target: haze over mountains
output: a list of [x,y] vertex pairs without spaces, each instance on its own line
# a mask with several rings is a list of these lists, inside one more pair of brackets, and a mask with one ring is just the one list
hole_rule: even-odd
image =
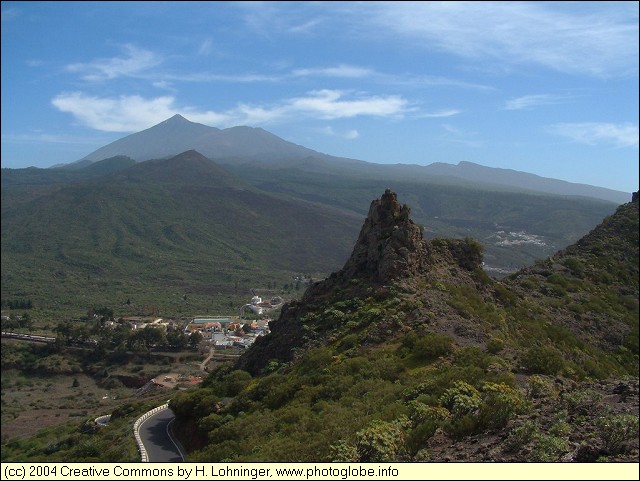
[[263,167],[295,167],[306,171],[380,177],[397,180],[432,180],[444,182],[469,183],[476,185],[484,184],[563,195],[586,196],[621,203],[628,201],[630,193],[547,178],[508,169],[491,168],[464,161],[456,165],[435,162],[426,166],[402,164],[400,158],[398,164],[379,164],[327,155],[284,140],[262,129],[240,126],[223,130],[190,121],[177,113],[172,117],[146,130],[132,134],[109,144],[89,154],[79,161],[65,166],[69,168],[80,168],[94,162],[118,156],[126,156],[138,162],[174,156],[188,150],[195,150],[208,158],[224,164],[236,164],[256,163]]
[[[190,302],[208,309],[215,295],[232,294],[260,285],[286,285],[298,274],[322,276],[339,268],[347,258],[370,200],[389,187],[406,199],[426,238],[475,238],[485,246],[485,270],[499,277],[546,257],[583,237],[631,195],[473,164],[383,165],[321,154],[283,140],[263,130],[244,127],[219,130],[175,116],[161,124],[103,147],[80,161],[61,168],[2,169],[2,299],[30,298],[41,305],[103,305],[132,295],[173,305],[188,291]],[[620,202],[598,198],[601,193],[621,198]],[[581,189],[582,195],[570,195],[571,189]],[[562,195],[546,193],[542,190],[561,191]]]

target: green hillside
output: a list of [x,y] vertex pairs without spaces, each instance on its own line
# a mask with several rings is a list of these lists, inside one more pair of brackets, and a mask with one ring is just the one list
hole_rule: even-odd
[[[216,312],[234,309],[251,288],[287,286],[298,273],[320,278],[344,265],[369,200],[389,185],[376,174],[364,179],[347,172],[341,174],[322,172],[322,162],[309,158],[305,169],[219,166],[192,150],[174,158],[137,164],[122,155],[76,169],[2,169],[2,299],[6,302],[17,299],[30,299],[36,307],[52,312],[61,309],[70,314],[84,311],[92,305],[141,307],[154,305],[163,316],[192,312]],[[457,180],[443,183],[411,182],[405,179],[395,181],[394,189],[412,205],[414,218],[425,227],[425,237],[476,237],[485,247],[485,269],[497,276],[535,262],[578,239],[614,210],[614,205],[604,201],[479,188]],[[315,166],[320,172],[308,170]]]
[[[374,202],[346,268],[310,288],[299,302],[289,303],[272,327],[272,333],[259,341],[235,364],[212,374],[200,388],[171,397],[182,440],[189,450],[189,462],[325,461],[376,462],[399,461],[638,461],[638,377],[638,317],[638,201],[624,205],[590,234],[555,257],[502,282],[489,278],[480,268],[482,247],[474,240],[421,239],[406,210],[385,193],[382,201]],[[565,268],[573,271],[563,281],[556,272]]]
[[50,191],[19,203],[3,202],[14,190],[3,188],[2,223],[2,299],[29,298],[38,306],[59,309],[85,309],[93,305],[118,305],[128,300],[139,305],[154,304],[165,315],[183,307],[183,295],[188,295],[193,310],[213,309],[216,296],[231,294],[240,289],[245,296],[249,288],[291,282],[292,273],[315,275],[343,262],[357,233],[356,223],[347,216],[304,203],[280,199],[245,185],[196,152],[188,152],[173,159],[144,162],[124,171],[79,183],[49,186]]
[[362,217],[371,199],[389,186],[412,206],[414,220],[424,226],[426,238],[447,237],[473,237],[485,246],[485,262],[497,275],[533,264],[535,260],[545,258],[579,239],[614,211],[617,205],[609,202],[588,198],[543,194],[525,190],[480,184],[453,178],[437,177],[412,180],[400,170],[394,175],[390,169],[386,174],[357,175],[347,170],[342,172],[336,167],[318,172],[311,172],[306,164],[296,168],[268,169],[254,164],[250,169],[224,166],[258,188],[283,196],[335,207]]

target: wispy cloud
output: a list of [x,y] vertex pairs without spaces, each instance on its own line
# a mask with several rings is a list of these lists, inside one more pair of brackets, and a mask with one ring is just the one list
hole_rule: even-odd
[[169,96],[146,99],[139,96],[121,96],[117,98],[102,98],[75,92],[74,93],[60,94],[52,100],[52,104],[61,111],[70,113],[83,125],[100,131],[117,132],[135,132],[149,127],[178,113],[190,114],[191,120],[213,124],[223,124],[227,119],[223,114],[207,111],[203,112],[190,108],[179,109],[175,105],[175,97]]
[[107,98],[88,95],[81,92],[64,93],[57,96],[52,100],[52,104],[61,111],[71,113],[80,123],[91,128],[103,131],[126,132],[138,131],[149,127],[177,113],[187,116],[190,120],[210,125],[223,127],[242,124],[249,125],[260,125],[302,118],[311,118],[327,120],[365,116],[371,117],[398,118],[415,111],[406,99],[396,95],[380,96],[326,89],[310,92],[304,96],[289,98],[272,105],[262,105],[240,104],[223,112],[205,111],[189,106],[178,106],[174,96],[165,96],[147,99],[136,95]]
[[378,27],[375,34],[417,39],[427,48],[433,48],[455,54],[463,58],[488,59],[510,65],[525,64],[542,65],[557,71],[603,77],[638,73],[638,2],[619,2],[611,8],[609,3],[605,14],[596,4],[587,8],[574,8],[562,2],[374,2],[366,9],[362,9],[361,20],[373,23]]
[[428,112],[417,114],[417,118],[438,118],[449,117],[457,115],[462,112],[457,109],[447,109],[443,110],[434,112]]
[[312,91],[309,96],[293,98],[287,102],[287,110],[307,113],[322,119],[329,119],[346,118],[359,116],[400,117],[411,109],[407,100],[398,95],[380,96],[371,96],[361,95],[354,99],[346,99],[346,92],[338,90],[322,89],[324,90]]
[[360,135],[357,129],[352,129],[342,132],[336,132],[331,126],[327,126],[319,130],[320,132],[326,135],[339,137],[348,140],[353,140],[358,139]]
[[612,144],[618,147],[633,147],[637,148],[639,144],[639,129],[637,125],[627,123],[623,124],[603,123],[587,122],[589,123],[560,123],[552,125],[548,129],[551,133],[566,137],[576,142],[591,145],[602,143]]
[[307,76],[349,78],[355,78],[370,77],[377,74],[374,70],[357,66],[341,64],[333,67],[315,68],[297,69],[292,72],[292,76],[300,77]]
[[473,131],[464,130],[449,124],[442,124],[442,127],[445,132],[444,137],[446,141],[458,144],[462,144],[474,148],[479,148],[484,146],[484,141],[478,139],[478,133]]
[[62,135],[42,133],[27,133],[25,134],[2,134],[1,139],[2,143],[26,144],[41,143],[67,144],[90,145],[95,145],[100,143],[104,143],[110,140],[106,138],[91,138],[84,136],[80,137],[67,135]]
[[20,10],[14,7],[6,7],[2,4],[2,9],[0,10],[1,16],[1,20],[2,22],[6,22],[11,20],[20,16]]
[[208,38],[207,37],[200,45],[198,49],[197,54],[199,56],[207,56],[211,54],[213,50],[213,43],[212,39]]
[[314,5],[307,2],[258,2],[235,2],[236,6],[241,9],[245,26],[253,32],[266,37],[276,34],[286,33],[299,34],[308,34],[324,23],[324,16],[321,12],[322,5],[317,6],[320,13],[316,15]]
[[67,65],[65,69],[69,72],[75,73],[79,73],[84,80],[91,81],[98,81],[114,79],[120,77],[134,77],[139,76],[151,68],[155,67],[162,63],[162,58],[153,52],[130,45],[123,46],[125,57],[118,57],[102,59],[97,59],[88,63],[78,63]]
[[557,104],[566,101],[568,97],[564,96],[548,94],[538,94],[534,95],[527,95],[511,99],[506,102],[504,109],[507,110],[518,110],[529,109],[541,106]]

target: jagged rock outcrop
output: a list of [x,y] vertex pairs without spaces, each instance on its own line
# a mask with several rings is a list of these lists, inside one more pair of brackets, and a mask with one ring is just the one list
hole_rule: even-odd
[[409,218],[410,208],[405,204],[401,206],[397,199],[396,193],[387,189],[380,199],[372,200],[369,211],[350,258],[342,269],[342,276],[349,278],[360,278],[381,283],[386,283],[398,278],[417,274],[427,268],[429,255],[428,243],[423,239],[422,229]]
[[258,340],[239,360],[235,367],[257,374],[272,360],[287,362],[294,360],[297,349],[315,342],[322,342],[313,333],[321,332],[324,337],[330,337],[330,329],[323,324],[325,307],[337,301],[369,296],[373,290],[387,290],[389,286],[415,284],[419,278],[431,277],[439,279],[443,275],[449,278],[462,278],[482,266],[482,249],[479,243],[471,240],[449,239],[425,240],[421,228],[410,219],[410,207],[399,203],[396,193],[387,189],[381,197],[372,201],[369,211],[351,255],[342,269],[324,280],[311,285],[300,300],[285,305],[279,318],[270,324],[271,334]]

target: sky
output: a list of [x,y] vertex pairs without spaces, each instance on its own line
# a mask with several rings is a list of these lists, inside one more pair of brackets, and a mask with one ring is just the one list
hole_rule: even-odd
[[192,121],[219,128],[241,125],[260,127],[284,139],[327,154],[375,162],[420,164],[469,162],[629,192],[638,190],[638,2],[99,2],[1,2],[1,164],[3,168],[44,167],[76,161],[107,144],[179,114]]

